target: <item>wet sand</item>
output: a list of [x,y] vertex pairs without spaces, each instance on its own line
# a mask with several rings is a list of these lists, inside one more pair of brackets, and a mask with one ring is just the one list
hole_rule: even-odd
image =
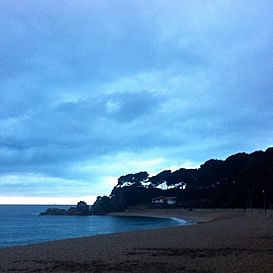
[[38,272],[114,272],[173,273],[177,272],[192,273],[273,273],[273,218],[260,215],[245,215],[244,210],[201,210],[197,211],[173,210],[142,210],[128,211],[120,215],[150,215],[160,217],[176,217],[201,222],[199,224],[144,231],[130,232],[57,241],[22,247],[13,247],[0,250],[0,272],[21,272],[25,273]]

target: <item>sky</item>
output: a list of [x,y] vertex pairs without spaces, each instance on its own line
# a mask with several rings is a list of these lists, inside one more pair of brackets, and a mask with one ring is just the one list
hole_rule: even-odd
[[234,153],[262,150],[273,145],[273,2],[269,0],[250,1],[236,0],[211,1],[145,0],[91,0],[39,0],[0,0],[0,203],[72,204],[83,199],[91,204],[98,195],[109,195],[121,175],[143,171],[153,175],[165,169],[196,168],[210,158],[223,159]]

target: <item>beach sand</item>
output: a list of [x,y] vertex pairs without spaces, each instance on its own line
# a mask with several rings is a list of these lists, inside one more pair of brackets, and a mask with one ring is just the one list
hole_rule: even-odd
[[188,211],[180,209],[166,210],[138,210],[134,209],[118,215],[149,215],[161,217],[175,217],[202,222],[198,224],[145,231],[130,232],[49,242],[30,246],[0,249],[0,272],[20,272],[24,273],[41,272],[114,272],[173,273],[177,272],[194,273],[273,273],[273,218],[260,215],[245,215],[244,210],[202,210]]

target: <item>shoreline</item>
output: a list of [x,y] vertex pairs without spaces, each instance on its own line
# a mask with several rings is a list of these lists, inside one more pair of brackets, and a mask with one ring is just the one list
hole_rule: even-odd
[[[122,231],[98,234],[83,236],[73,237],[61,239],[47,240],[45,241],[29,243],[30,244],[15,245],[3,247],[0,246],[0,251],[6,249],[13,248],[34,246],[51,242],[55,242],[78,239],[79,238],[87,238],[91,237],[107,235],[116,234],[121,234],[129,232],[134,232],[150,230],[161,229],[169,228],[178,226],[183,225],[197,224],[200,221],[190,220],[185,220],[184,218],[172,216],[162,215],[159,213],[153,213],[153,211],[151,215],[150,210],[147,214],[142,212],[146,210],[141,210],[137,209],[138,213],[137,214],[135,209],[133,212],[127,209],[126,213],[124,212],[109,213],[101,216],[105,216],[130,217],[141,217],[154,218],[165,219],[174,220],[179,223],[181,223],[182,224],[172,225],[168,226],[152,227],[145,229],[141,229]],[[87,216],[82,216],[85,217],[89,217],[96,216],[98,215],[91,215]],[[37,213],[38,216],[41,213]],[[52,217],[56,217],[54,216],[49,216]]]
[[273,218],[259,217],[248,217],[243,210],[209,210],[187,211],[178,209],[158,212],[152,211],[132,210],[124,212],[125,216],[167,216],[171,218],[176,215],[181,219],[200,219],[202,224],[192,225],[182,225],[158,229],[110,234],[48,242],[40,244],[0,249],[0,273],[15,273],[20,272],[24,273],[35,272],[45,273],[70,272],[107,272],[116,273],[133,272],[137,273],[148,272],[153,273],[157,272],[208,273],[214,272],[221,273],[228,273],[232,272],[239,273],[273,273]]
[[187,222],[200,223],[205,223],[219,220],[225,218],[243,217],[246,213],[244,209],[192,209],[192,210],[180,208],[166,209],[159,209],[137,208],[130,208],[122,212],[116,212],[110,213],[107,215],[118,216],[137,216],[144,217],[167,218],[174,218],[183,220]]

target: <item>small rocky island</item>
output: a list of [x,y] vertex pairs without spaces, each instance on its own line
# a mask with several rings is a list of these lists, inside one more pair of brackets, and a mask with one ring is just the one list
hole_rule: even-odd
[[40,213],[41,216],[86,216],[91,215],[91,212],[88,205],[83,201],[79,201],[81,202],[78,202],[76,207],[71,207],[67,210],[58,208],[49,208],[44,212]]

